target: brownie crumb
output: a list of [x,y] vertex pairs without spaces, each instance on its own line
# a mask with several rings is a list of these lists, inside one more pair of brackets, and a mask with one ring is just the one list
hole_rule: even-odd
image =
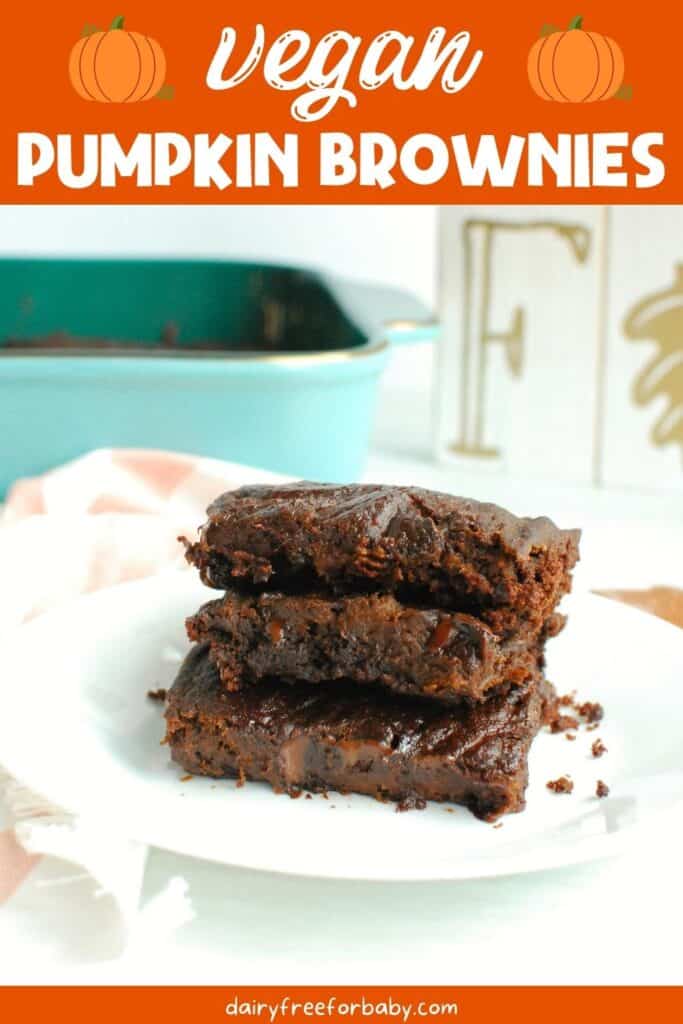
[[192,780],[193,776],[190,774],[183,776],[180,778],[180,782],[184,783]]
[[561,733],[578,729],[579,725],[578,719],[572,716],[559,714],[550,721],[550,731],[553,733]]
[[310,800],[312,799],[312,794],[310,793],[306,793],[305,798],[305,799]]
[[411,810],[424,810],[426,807],[426,801],[422,798],[415,796],[408,796],[397,804],[396,809],[397,812],[403,812]]
[[597,738],[593,743],[591,747],[591,752],[593,757],[596,758],[602,757],[606,753],[608,748],[606,747],[600,738]]
[[498,822],[493,825],[494,830],[495,829],[499,829],[503,827],[503,822],[501,821]]
[[585,702],[575,707],[581,718],[586,719],[588,723],[593,724],[602,720],[604,716],[604,708],[599,702]]
[[595,731],[598,727],[599,729],[599,722],[595,722],[588,724],[586,727],[586,731],[590,732]]
[[159,688],[157,689],[148,691],[147,694],[148,699],[155,701],[165,702],[167,697],[167,689],[163,688]]
[[546,783],[547,788],[553,792],[559,794],[569,794],[573,792],[574,784],[572,780],[567,776],[562,776],[555,780],[551,780]]
[[575,733],[567,732],[565,735],[565,739],[569,741],[575,741],[576,739],[576,735]]
[[610,792],[609,786],[602,780],[598,780],[595,794],[597,798],[604,798],[608,796]]
[[[595,729],[604,716],[604,707],[598,702],[576,700],[576,690],[570,693],[557,697],[548,719],[551,733],[559,733],[578,729],[581,723],[578,719],[582,719],[588,732]],[[561,708],[571,708],[575,715],[563,714]]]

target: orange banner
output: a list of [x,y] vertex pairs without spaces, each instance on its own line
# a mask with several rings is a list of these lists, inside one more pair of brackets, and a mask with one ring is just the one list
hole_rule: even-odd
[[182,7],[163,0],[133,0],[119,10],[100,0],[65,0],[60,4],[7,5],[3,11],[4,51],[0,71],[4,104],[0,141],[0,201],[7,203],[603,203],[671,203],[683,201],[683,135],[677,103],[683,6],[672,1],[637,9],[618,0],[595,0],[582,14],[561,0],[530,0],[513,5],[374,2],[336,5],[304,2],[289,6],[267,0],[242,6],[214,0]]
[[401,1024],[426,1020],[440,1024],[457,1020],[473,1022],[508,1022],[512,1024],[546,1024],[549,1019],[556,1024],[599,1024],[618,1017],[622,1021],[678,1019],[683,1003],[683,988],[587,987],[322,987],[173,987],[49,987],[0,989],[0,1009],[8,1019],[46,1019],[119,1024],[124,1016],[163,1021],[167,1024],[187,1024],[188,1020],[209,1024],[220,1020],[282,1024],[319,1020],[349,1022],[379,1020]]

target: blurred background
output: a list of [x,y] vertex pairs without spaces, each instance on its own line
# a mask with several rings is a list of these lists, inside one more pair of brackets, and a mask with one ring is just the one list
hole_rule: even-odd
[[379,281],[412,290],[429,305],[436,303],[437,231],[437,208],[428,206],[417,207],[393,206],[192,207],[0,206],[0,252],[4,254],[193,256],[296,263],[316,266],[340,275]]
[[[577,517],[682,522],[683,480],[683,208],[513,207],[323,207],[8,207],[0,208],[0,257],[131,257],[233,260],[311,268],[325,275],[397,290],[382,294],[383,317],[406,326],[404,305],[391,296],[403,292],[417,299],[418,321],[439,320],[435,341],[407,330],[380,367],[366,401],[370,426],[361,476],[405,481],[492,498],[523,512],[549,511],[564,521]],[[338,421],[327,448],[333,454],[365,413],[354,414],[353,397],[312,375],[292,399],[290,420],[301,407],[304,424],[295,438],[298,452],[316,443],[318,410],[306,413],[305,398],[325,391],[324,421]],[[363,302],[352,291],[335,296],[370,344],[377,324],[363,321]],[[259,456],[265,467],[310,476],[306,459]],[[187,361],[175,388],[198,390]],[[275,420],[245,429],[270,433],[272,445],[281,428]],[[111,296],[112,306],[136,304],[135,279],[126,296]],[[246,461],[237,442],[224,444],[221,456]],[[6,371],[3,395],[18,394]],[[331,455],[328,472],[316,476],[340,477]],[[27,458],[26,473],[45,470]],[[33,359],[32,388],[41,369]],[[86,380],[73,386],[83,394],[90,386]],[[128,400],[133,403],[135,388],[126,382]],[[233,403],[224,391],[226,416]],[[333,368],[335,383],[346,370]],[[140,303],[147,301],[140,276]],[[22,407],[12,412],[18,424]]]

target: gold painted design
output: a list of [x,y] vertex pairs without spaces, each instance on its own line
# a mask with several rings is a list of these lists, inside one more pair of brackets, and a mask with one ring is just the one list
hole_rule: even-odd
[[627,313],[623,326],[625,337],[632,341],[650,340],[656,343],[657,351],[638,374],[632,386],[632,398],[637,405],[644,406],[656,399],[664,399],[666,404],[650,430],[650,438],[654,446],[661,447],[671,444],[679,444],[683,456],[683,263],[675,267],[675,277],[673,286],[663,291],[644,297]]
[[469,219],[463,223],[464,273],[463,340],[459,432],[458,439],[451,449],[461,454],[479,457],[499,457],[499,448],[488,447],[484,444],[485,424],[485,403],[489,347],[494,344],[503,345],[508,367],[513,376],[520,377],[523,371],[525,312],[520,305],[514,309],[508,326],[503,332],[491,329],[491,298],[495,239],[501,233],[514,232],[522,234],[539,232],[552,233],[566,243],[576,261],[582,265],[588,260],[592,233],[584,225],[546,220],[521,222]]

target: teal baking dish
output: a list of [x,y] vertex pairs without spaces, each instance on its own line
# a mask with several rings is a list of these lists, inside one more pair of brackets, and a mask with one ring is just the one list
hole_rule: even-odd
[[39,473],[94,448],[111,446],[171,449],[236,461],[297,476],[337,481],[354,480],[361,474],[368,444],[380,376],[393,344],[432,339],[436,329],[425,306],[406,293],[333,278],[313,270],[230,261],[59,259],[0,259],[0,495],[18,477]]

